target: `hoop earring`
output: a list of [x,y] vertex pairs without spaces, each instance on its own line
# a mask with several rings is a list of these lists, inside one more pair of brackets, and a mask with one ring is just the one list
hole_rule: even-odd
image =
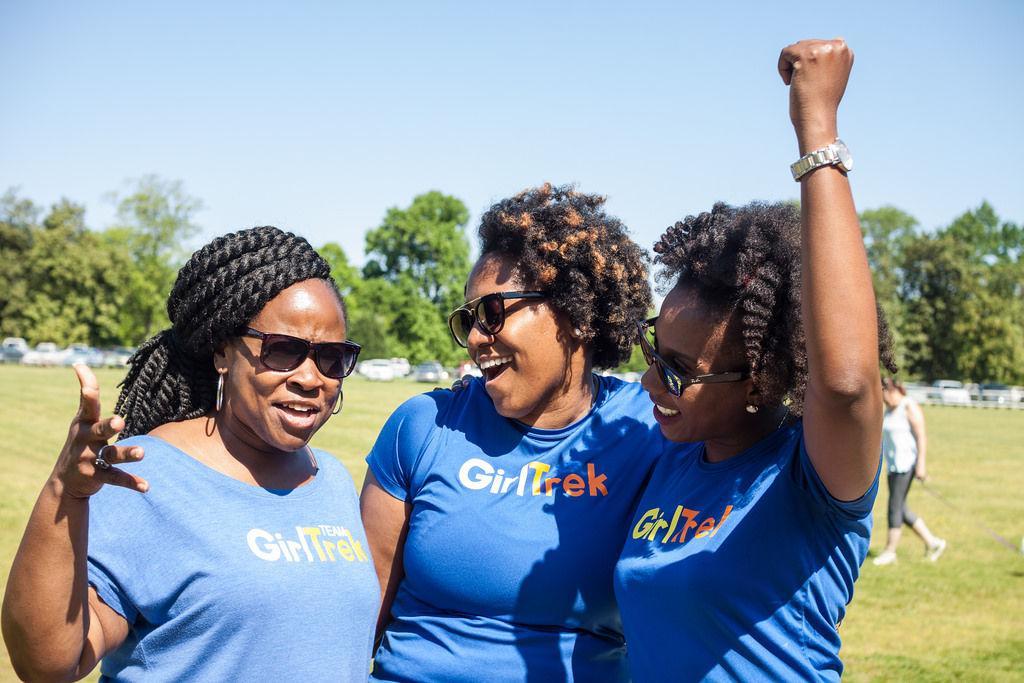
[[343,390],[339,389],[339,394],[336,403],[335,407],[331,414],[336,415],[341,412],[344,398],[343,395]]
[[224,374],[219,374],[216,392],[215,411],[220,412],[223,406],[223,398],[224,378]]
[[755,414],[758,412],[759,408],[758,406],[750,404],[746,405],[746,407],[747,413]]

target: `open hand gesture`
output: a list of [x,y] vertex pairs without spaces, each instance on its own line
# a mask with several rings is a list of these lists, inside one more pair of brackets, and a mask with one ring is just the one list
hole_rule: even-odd
[[124,419],[117,415],[102,420],[98,383],[93,373],[87,366],[81,364],[73,366],[81,386],[79,409],[69,429],[68,437],[60,453],[53,475],[62,485],[62,495],[75,498],[86,498],[94,494],[106,483],[142,492],[148,491],[149,485],[145,480],[113,466],[117,464],[142,460],[144,450],[138,446],[127,446],[108,445],[108,441],[125,428]]
[[836,117],[838,107],[846,88],[854,60],[854,54],[842,38],[830,40],[803,40],[788,46],[782,50],[778,63],[778,70],[785,84],[790,86],[790,116],[802,146],[806,141],[808,149],[832,143],[836,136],[837,126]]

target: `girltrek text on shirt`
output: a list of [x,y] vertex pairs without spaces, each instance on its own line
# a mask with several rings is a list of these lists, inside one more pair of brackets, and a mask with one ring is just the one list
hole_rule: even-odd
[[470,458],[459,468],[458,481],[466,488],[472,490],[486,490],[492,494],[502,495],[514,493],[518,496],[530,495],[535,496],[540,495],[553,496],[555,488],[560,488],[568,497],[593,496],[607,496],[606,475],[598,473],[594,463],[587,463],[585,474],[575,472],[557,476],[550,465],[539,461],[531,461],[521,467],[517,476],[506,476],[505,469],[497,469],[485,460],[478,458]]

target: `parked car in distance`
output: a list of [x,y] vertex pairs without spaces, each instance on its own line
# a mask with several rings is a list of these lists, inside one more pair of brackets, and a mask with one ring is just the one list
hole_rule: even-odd
[[102,366],[110,368],[127,367],[128,361],[138,348],[134,347],[114,347],[116,348],[106,350],[103,354]]
[[909,397],[920,403],[927,402],[930,398],[931,387],[925,384],[917,382],[905,382],[903,385]]
[[411,366],[407,358],[391,358],[390,361],[395,372],[395,377],[404,377],[411,373]]
[[51,342],[40,342],[32,349],[26,352],[20,359],[20,363],[24,365],[34,365],[38,366],[55,365],[59,364],[62,359],[62,353],[56,344]]
[[90,367],[101,367],[104,362],[104,354],[99,350],[84,344],[72,344],[61,353],[60,361],[63,366],[71,366],[77,364],[84,364]]
[[417,365],[413,371],[415,381],[420,382],[431,382],[438,383],[449,379],[449,374],[438,361],[428,361]]
[[468,375],[475,377],[482,377],[482,372],[478,366],[473,362],[469,360],[465,360],[458,365],[455,370],[455,377],[459,379]]
[[7,363],[18,363],[29,348],[25,339],[18,337],[8,337],[3,340],[0,349],[0,362]]
[[360,362],[357,366],[357,373],[369,380],[376,381],[392,381],[396,375],[394,367],[390,359],[371,359]]
[[932,383],[932,387],[928,394],[930,399],[939,401],[944,404],[957,405],[969,405],[972,400],[968,391],[964,386],[962,382],[954,380],[937,380]]
[[1022,399],[1022,394],[1018,389],[1001,383],[985,383],[980,385],[980,400],[1003,404],[1020,402]]

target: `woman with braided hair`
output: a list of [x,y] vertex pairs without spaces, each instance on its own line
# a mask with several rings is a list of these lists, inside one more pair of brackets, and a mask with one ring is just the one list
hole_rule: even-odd
[[[3,608],[3,633],[16,671],[27,680],[77,680],[101,663],[102,680],[366,680],[379,594],[351,477],[331,455],[307,446],[313,435],[342,404],[342,379],[353,369],[360,347],[346,340],[345,308],[326,262],[301,238],[269,226],[221,236],[194,253],[179,273],[166,307],[172,326],[145,343],[133,357],[114,416],[102,419],[97,381],[87,367],[75,367],[81,386],[81,403],[55,467],[39,497],[13,565]],[[106,445],[118,433],[124,440]]]
[[381,612],[382,641],[374,659],[373,681],[518,682],[617,682],[629,680],[621,623],[612,590],[612,572],[640,486],[664,443],[639,385],[595,374],[594,368],[615,367],[629,357],[636,333],[632,321],[647,313],[651,298],[645,256],[618,220],[604,213],[604,197],[546,185],[500,201],[483,215],[479,229],[482,255],[467,278],[466,302],[449,316],[450,331],[483,373],[456,392],[437,391],[410,399],[391,416],[368,457],[369,469],[360,502],[385,599]]
[[881,404],[879,361],[892,365],[888,336],[875,302],[868,265],[846,172],[850,166],[836,134],[836,114],[854,58],[844,41],[801,41],[783,50],[778,68],[790,90],[790,110],[800,149],[811,162],[794,164],[794,174],[801,182],[801,206],[755,203],[736,208],[717,203],[711,212],[689,217],[668,230],[655,247],[663,278],[673,284],[656,320],[640,322],[641,344],[650,366],[643,378],[664,436],[679,444],[660,458],[637,508],[616,570],[615,581],[635,681],[744,680],[838,680],[842,674],[838,630],[868,548],[880,464]]

